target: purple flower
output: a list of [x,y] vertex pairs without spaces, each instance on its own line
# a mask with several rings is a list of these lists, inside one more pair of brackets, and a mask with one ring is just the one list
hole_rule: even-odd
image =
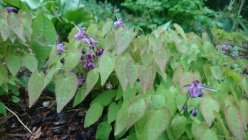
[[187,104],[184,104],[182,108],[183,110],[187,110],[188,108]]
[[194,117],[196,117],[198,115],[198,111],[196,109],[192,109],[189,113]]
[[83,38],[86,38],[87,36],[85,29],[81,28],[80,28],[78,32],[74,35],[74,39],[77,40],[79,40]]
[[87,55],[87,61],[92,62],[94,61],[94,55],[95,54],[91,53]]
[[96,56],[101,56],[103,54],[104,50],[103,48],[98,48],[96,52]]
[[77,78],[78,87],[79,87],[85,82],[85,78],[84,78],[80,75],[78,75]]
[[61,55],[60,54],[64,51],[64,44],[62,43],[60,43],[56,45],[57,54]]
[[82,54],[85,54],[86,53],[86,49],[84,47],[82,50]]
[[12,7],[7,7],[4,9],[6,9],[8,13],[12,13],[13,12],[17,13],[18,10],[16,8]]
[[188,84],[183,87],[186,87],[188,89],[189,95],[191,98],[202,97],[203,95],[202,90],[217,91],[217,90],[212,89],[205,86],[200,85],[200,82],[197,80],[196,80],[191,83],[193,84]]
[[116,19],[118,20],[114,22],[114,27],[119,28],[122,26],[123,26],[123,20],[121,19]]
[[92,38],[87,39],[89,38],[84,38],[83,41],[84,44],[88,44],[89,46],[93,46],[99,43],[94,39]]
[[226,44],[221,44],[223,45],[219,45],[218,48],[225,53],[227,53],[229,50],[229,46]]
[[91,62],[86,60],[84,66],[85,69],[88,70],[94,69],[94,64]]

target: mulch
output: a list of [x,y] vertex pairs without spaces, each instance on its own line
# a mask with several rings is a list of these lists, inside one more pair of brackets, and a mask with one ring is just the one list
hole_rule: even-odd
[[[28,106],[28,99],[26,91],[21,91],[21,101],[16,104],[9,101],[5,102],[7,107],[16,113],[16,114],[21,120],[33,133],[33,135],[25,129],[14,115],[9,112],[4,116],[0,118],[0,140],[31,140],[35,139],[46,140],[94,140],[96,133],[97,123],[88,128],[83,128],[83,122],[86,112],[89,107],[89,102],[86,101],[90,99],[86,99],[82,105],[73,108],[71,103],[64,108],[59,114],[56,110],[56,105],[55,98],[53,93],[43,93],[34,106],[30,108]],[[8,96],[0,99],[8,100]]]

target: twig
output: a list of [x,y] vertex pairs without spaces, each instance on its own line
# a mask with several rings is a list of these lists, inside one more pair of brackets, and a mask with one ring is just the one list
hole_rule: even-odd
[[13,114],[24,127],[26,129],[32,134],[34,133],[25,125],[15,113],[6,106],[5,107],[6,109]]

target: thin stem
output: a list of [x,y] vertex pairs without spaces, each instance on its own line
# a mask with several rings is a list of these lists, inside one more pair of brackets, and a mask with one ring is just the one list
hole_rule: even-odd
[[[184,103],[183,106],[186,105],[186,104],[189,99],[189,95],[188,97]],[[183,109],[184,108],[182,108],[179,113],[180,115],[181,113]]]
[[34,133],[25,125],[15,113],[6,106],[5,107],[6,109],[13,114],[24,127],[27,131],[28,130],[32,135]]

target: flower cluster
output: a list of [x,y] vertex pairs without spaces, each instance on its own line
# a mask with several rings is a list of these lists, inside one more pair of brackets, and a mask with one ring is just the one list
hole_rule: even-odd
[[[188,109],[187,102],[189,98],[193,98],[202,97],[203,95],[202,90],[214,91],[218,91],[214,89],[212,89],[206,86],[202,86],[198,80],[193,81],[191,84],[189,84],[185,85],[184,88],[185,86],[188,90],[189,97],[188,98],[185,102],[182,108],[182,110],[186,110]],[[191,109],[189,113],[194,117],[197,116],[197,110],[195,109]]]
[[[74,35],[74,39],[77,40],[83,40],[81,41],[89,47],[89,49],[87,49],[83,48],[82,50],[81,59],[84,63],[84,67],[87,71],[88,70],[94,69],[95,65],[94,67],[94,62],[95,56],[99,57],[103,54],[104,50],[103,48],[96,48],[96,45],[100,43],[94,39],[95,38],[89,37],[88,36],[84,28],[78,28],[78,32]],[[89,50],[88,52],[87,54],[87,50]]]
[[5,8],[8,13],[14,13],[12,12],[16,13],[19,12],[17,11],[19,10],[14,7],[7,7]]
[[118,20],[114,22],[114,26],[115,28],[119,28],[123,26],[123,20],[121,19],[116,19]]

